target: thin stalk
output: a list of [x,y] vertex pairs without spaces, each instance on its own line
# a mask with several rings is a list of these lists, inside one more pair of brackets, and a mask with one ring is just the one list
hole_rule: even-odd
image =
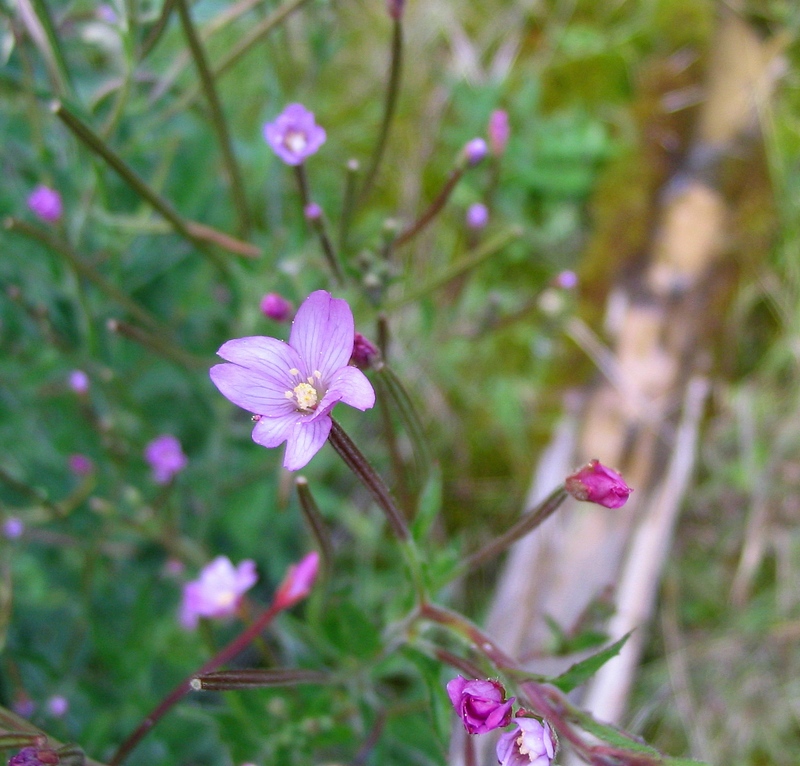
[[46,0],[18,0],[18,7],[24,23],[35,43],[42,53],[54,84],[56,92],[65,97],[73,94],[74,90],[61,44],[61,40],[50,13]]
[[62,257],[79,277],[85,279],[93,284],[110,299],[119,305],[139,321],[161,336],[169,336],[169,332],[156,318],[113,284],[95,269],[80,258],[67,244],[37,227],[15,218],[7,218],[4,223],[5,229],[20,233],[41,243]]
[[186,0],[176,0],[177,8],[188,44],[209,106],[211,121],[217,136],[230,184],[235,207],[239,218],[241,233],[246,236],[250,227],[246,196],[241,174],[233,152],[230,134],[215,85],[214,78],[210,70],[203,47],[196,30]]
[[300,475],[295,481],[302,513],[317,544],[320,553],[322,570],[328,577],[331,573],[333,557],[333,545],[331,541],[330,533],[308,485],[307,479]]
[[197,671],[188,676],[176,686],[142,722],[123,743],[109,762],[109,766],[119,766],[143,738],[173,706],[191,690],[193,680],[198,676],[212,672],[235,657],[243,650],[269,625],[276,615],[280,613],[281,607],[273,603],[256,621],[229,643]]
[[389,78],[384,105],[384,112],[378,138],[360,194],[360,200],[365,200],[371,191],[377,176],[380,165],[383,158],[397,104],[402,70],[403,50],[403,34],[401,18],[393,19],[393,30]]
[[347,162],[342,207],[340,217],[338,236],[338,248],[341,254],[347,251],[349,232],[351,222],[355,206],[358,175],[360,168],[359,162],[356,159],[352,159]]
[[322,684],[331,682],[330,674],[319,671],[300,669],[282,668],[280,669],[242,669],[199,674],[190,682],[192,689],[198,691],[223,691],[240,689],[259,688],[304,684]]
[[411,490],[408,484],[404,462],[400,451],[390,408],[387,401],[389,397],[385,381],[379,377],[375,377],[375,385],[377,392],[377,402],[382,423],[382,430],[391,461],[394,477],[395,490],[399,495],[402,507],[408,511],[412,506],[412,497]]
[[143,61],[157,45],[166,29],[175,4],[175,0],[165,0],[161,13],[155,25],[151,30],[144,42],[141,49],[140,56],[140,60]]
[[447,268],[438,276],[434,277],[431,281],[388,306],[386,311],[392,311],[404,305],[415,302],[447,284],[454,279],[475,268],[523,234],[522,227],[514,226],[500,233],[482,245],[469,256]]
[[463,560],[457,570],[456,576],[466,573],[492,559],[504,551],[517,541],[538,527],[558,509],[567,497],[567,493],[563,486],[560,486],[538,505],[527,513],[504,533]]
[[423,230],[443,208],[466,169],[463,165],[458,165],[450,174],[445,184],[438,194],[419,218],[404,231],[400,233],[393,243],[394,250],[406,244]]
[[205,357],[196,356],[182,349],[172,342],[162,336],[150,333],[132,324],[115,319],[108,319],[107,324],[108,330],[121,335],[135,342],[161,356],[189,370],[206,369],[209,362]]

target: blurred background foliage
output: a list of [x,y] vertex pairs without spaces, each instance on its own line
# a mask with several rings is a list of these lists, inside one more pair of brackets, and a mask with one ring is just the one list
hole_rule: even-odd
[[[22,539],[2,542],[0,694],[5,705],[33,700],[33,721],[103,760],[167,690],[234,632],[230,624],[186,634],[175,619],[181,584],[216,554],[255,559],[262,577],[252,599],[265,602],[285,570],[310,545],[280,454],[252,444],[249,418],[218,395],[206,373],[221,342],[247,334],[287,335],[257,309],[262,294],[277,290],[298,304],[312,289],[331,286],[317,242],[307,228],[291,172],[272,155],[261,137],[262,124],[295,100],[313,109],[329,140],[307,164],[314,196],[337,227],[349,158],[367,165],[380,121],[392,29],[382,0],[308,0],[231,64],[229,57],[280,4],[202,0],[190,7],[216,77],[253,225],[242,231],[206,102],[175,11],[161,32],[162,1],[2,0],[0,17],[2,173],[0,214],[34,226],[44,237],[4,230],[0,270],[0,508],[26,525]],[[792,0],[725,3],[708,0],[495,0],[489,3],[408,3],[402,88],[387,155],[373,193],[357,208],[343,257],[357,329],[374,339],[379,310],[391,329],[388,357],[421,411],[436,470],[426,498],[445,513],[434,537],[447,543],[441,566],[517,516],[538,453],[552,432],[565,391],[590,380],[595,370],[564,334],[564,322],[576,312],[598,326],[605,296],[647,236],[653,200],[677,161],[675,145],[689,131],[717,12],[729,4],[767,33],[786,37],[785,69],[769,112],[760,116],[763,148],[759,174],[727,179],[741,194],[737,274],[721,323],[727,336],[697,481],[684,515],[632,715],[632,727],[672,754],[692,753],[730,764],[791,764],[799,747],[800,690],[797,679],[800,448],[798,410],[800,191],[800,11]],[[352,662],[352,687],[233,693],[184,702],[141,744],[130,764],[345,761],[441,763],[449,730],[438,671],[420,654],[383,655],[380,630],[407,607],[407,592],[393,592],[401,567],[352,480],[325,448],[305,471],[337,544],[336,580],[306,606],[307,623],[285,615],[269,638],[272,655],[295,665]],[[388,261],[380,254],[387,219],[409,223],[438,191],[466,140],[485,133],[489,113],[507,109],[513,135],[495,179],[491,162],[468,172],[435,224]],[[255,260],[182,237],[53,114],[51,101],[60,100],[185,218],[241,237],[262,251]],[[480,200],[491,206],[484,242],[516,225],[523,233],[467,274],[436,289],[423,289],[475,248],[463,224],[466,207]],[[178,436],[190,460],[187,469],[166,489],[154,485],[142,456],[145,443],[163,432]],[[378,410],[365,416],[341,412],[343,424],[380,467],[392,475]],[[24,199],[41,182],[61,191],[66,214],[56,227],[36,223]],[[142,342],[123,329],[142,322],[113,296],[77,273],[71,253],[153,317]],[[488,570],[462,596],[479,615],[492,574]],[[67,468],[70,453],[89,455],[97,471],[80,479]],[[552,286],[563,268],[580,272],[578,297]],[[66,384],[74,368],[88,372],[91,390],[79,397]],[[58,693],[70,700],[65,717],[49,718],[44,701]],[[742,575],[743,550],[755,563]]]

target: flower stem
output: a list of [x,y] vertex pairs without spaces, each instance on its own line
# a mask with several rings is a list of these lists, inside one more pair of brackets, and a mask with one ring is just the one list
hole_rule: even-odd
[[109,762],[109,766],[119,766],[141,740],[172,707],[192,689],[192,681],[198,676],[212,672],[236,656],[268,626],[282,608],[274,602],[255,622],[230,642],[198,670],[181,681],[144,720],[120,747]]
[[355,159],[352,159],[347,162],[342,207],[340,217],[338,237],[338,248],[340,253],[346,253],[348,244],[348,239],[349,231],[356,200],[357,181],[360,168],[359,162]]
[[362,202],[370,193],[377,177],[378,171],[383,157],[396,107],[399,92],[402,69],[403,49],[403,34],[401,18],[396,18],[393,23],[393,31],[389,79],[384,106],[384,112],[379,135],[360,194]]
[[302,512],[314,538],[319,548],[322,570],[328,578],[332,569],[333,553],[333,547],[328,529],[308,485],[307,479],[303,476],[298,476],[295,482]]
[[557,510],[568,496],[562,484],[534,508],[523,515],[521,519],[513,525],[504,533],[463,560],[457,570],[456,576],[466,573],[492,559],[504,551],[515,542],[539,526]]
[[246,236],[250,228],[250,221],[241,173],[233,152],[230,135],[212,74],[209,67],[202,44],[197,34],[186,0],[175,0],[185,36],[197,69],[200,80],[208,102],[212,124],[216,133],[231,186],[231,191],[240,223],[241,233]]
[[165,0],[159,17],[155,25],[148,34],[142,45],[139,60],[143,61],[156,46],[160,40],[167,27],[173,9],[175,4],[175,0]]

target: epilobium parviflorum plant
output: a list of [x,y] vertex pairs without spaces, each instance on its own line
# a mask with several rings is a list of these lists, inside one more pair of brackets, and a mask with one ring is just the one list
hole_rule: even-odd
[[[600,458],[556,481],[549,495],[516,517],[545,428],[541,402],[559,387],[584,383],[581,370],[557,364],[580,289],[567,246],[581,239],[579,214],[612,140],[584,115],[542,134],[533,119],[540,109],[530,76],[509,67],[531,55],[524,47],[500,48],[494,66],[469,57],[465,30],[480,29],[482,9],[468,7],[455,49],[435,40],[442,15],[423,3],[225,2],[18,2],[2,9],[4,179],[0,195],[6,234],[0,268],[2,315],[0,639],[0,739],[8,764],[437,764],[549,765],[575,759],[598,766],[684,763],[583,711],[573,692],[618,652],[626,639],[576,629],[574,666],[551,676],[536,673],[479,625],[496,567],[514,543],[538,532],[571,495],[597,516],[621,513],[632,488]],[[534,161],[529,147],[562,134],[588,169],[554,181]],[[461,82],[454,56],[470,71]]]

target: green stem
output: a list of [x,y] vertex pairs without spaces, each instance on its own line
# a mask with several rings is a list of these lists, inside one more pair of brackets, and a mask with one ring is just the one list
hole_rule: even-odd
[[209,67],[202,44],[197,34],[186,0],[176,0],[178,11],[186,38],[195,63],[210,110],[212,124],[216,133],[229,179],[232,194],[239,219],[241,233],[246,236],[250,226],[246,197],[240,171],[234,155],[229,131],[215,85],[214,79]]
[[331,541],[330,533],[308,485],[307,479],[300,475],[296,480],[296,486],[302,512],[320,552],[322,570],[328,577],[332,571],[333,551],[333,545]]
[[340,253],[346,253],[348,244],[349,230],[355,206],[358,175],[360,168],[359,162],[355,159],[352,159],[347,162],[342,206],[338,236],[338,246]]
[[114,319],[108,319],[107,324],[108,330],[121,335],[140,344],[141,345],[189,370],[206,369],[210,362],[204,357],[194,355],[182,349],[168,339],[159,334],[153,334],[145,331],[129,323]]
[[[40,49],[53,79],[56,92],[63,97],[71,96],[74,92],[59,35],[51,16],[46,0],[18,0],[23,19],[34,41]],[[33,28],[35,24],[39,24],[40,30]]]
[[141,49],[140,58],[143,61],[155,47],[158,43],[167,27],[173,9],[175,4],[175,0],[165,0],[161,13],[155,25],[151,30],[144,42]]
[[379,135],[361,191],[359,198],[363,201],[370,193],[377,177],[378,171],[384,154],[396,108],[400,87],[403,53],[403,34],[401,18],[393,20],[393,31],[389,79],[384,106],[384,112]]

